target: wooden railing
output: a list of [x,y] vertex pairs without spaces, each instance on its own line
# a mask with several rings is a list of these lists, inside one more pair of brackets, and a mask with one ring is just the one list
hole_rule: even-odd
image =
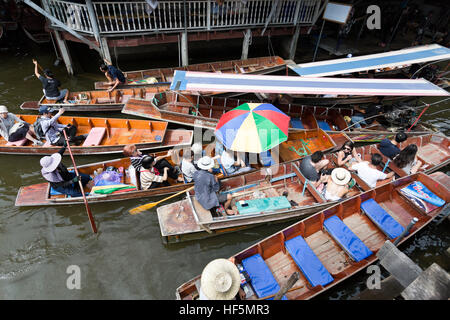
[[[225,0],[221,6],[215,0],[199,1],[158,1],[157,7],[153,9],[146,1],[98,2],[92,2],[100,34],[111,34],[149,32],[178,32],[183,30],[192,31],[224,30],[239,28],[248,28],[266,26],[291,26],[299,24],[307,25],[312,23],[318,11],[321,0]],[[93,33],[93,31],[86,4],[80,4],[56,0],[43,0],[44,6],[51,14],[74,30],[86,33]]]

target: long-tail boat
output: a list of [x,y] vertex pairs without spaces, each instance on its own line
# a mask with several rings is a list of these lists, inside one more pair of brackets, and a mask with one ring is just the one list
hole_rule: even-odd
[[[398,240],[400,245],[428,225],[450,202],[450,191],[438,181],[422,173],[418,173],[410,176],[406,176],[390,183],[360,194],[296,223],[233,255],[230,260],[242,266],[248,276],[252,290],[246,298],[250,300],[273,298],[280,288],[295,271],[301,276],[286,293],[285,298],[291,300],[307,300],[315,297],[349,278],[378,260],[376,254],[386,241]],[[176,298],[180,300],[189,300],[198,299],[200,287],[200,275],[176,288]],[[416,195],[425,192],[425,188],[439,198],[432,204],[408,193],[410,189],[419,191]],[[398,239],[413,219],[418,219],[405,237]]]
[[[215,129],[220,117],[228,111],[244,103],[262,103],[256,100],[215,97],[194,94],[171,92],[156,94],[151,101],[139,99],[130,99],[123,109],[122,113],[143,117],[156,120],[161,120],[183,125],[208,129]],[[382,136],[393,134],[375,119],[373,123],[361,129],[354,129],[350,132],[349,125],[343,117],[347,116],[351,117],[354,113],[353,108],[326,107],[320,106],[316,107],[285,103],[275,103],[276,107],[291,117],[290,129],[311,129],[320,128],[328,132],[345,130],[355,140],[361,139],[366,140],[378,139]],[[411,134],[425,134],[431,131],[418,123]]]
[[[241,60],[233,60],[214,62],[195,64],[182,67],[164,68],[151,69],[125,72],[127,79],[126,84],[122,84],[121,87],[146,86],[153,84],[171,82],[175,70],[197,71],[225,73],[248,74],[263,74],[275,72],[281,70],[286,66],[288,62],[278,56],[270,56],[268,57],[260,57]],[[107,89],[108,87],[107,82],[95,82],[95,89]]]
[[[167,130],[168,122],[112,118],[76,117],[60,116],[58,120],[59,124],[71,124],[77,127],[77,135],[87,134],[87,137],[81,145],[75,145],[71,147],[73,155],[91,155],[102,154],[121,153],[125,145],[130,144],[135,144],[139,149],[146,150],[154,150],[172,147],[178,145],[191,145],[193,138],[193,130]],[[0,138],[0,154],[42,155],[56,153],[60,147],[51,145],[47,140],[42,146],[33,145],[26,139],[14,142],[8,142]],[[37,115],[18,115],[18,117],[29,124],[33,124],[37,120]]]
[[139,88],[116,89],[111,91],[103,90],[91,91],[69,92],[68,103],[50,101],[44,96],[38,101],[28,101],[21,104],[20,108],[24,110],[39,110],[40,105],[41,106],[63,107],[66,111],[83,112],[100,112],[121,111],[125,103],[131,98],[138,98],[151,100],[156,93],[163,92],[169,88],[169,84],[162,84]]
[[[265,165],[275,164],[290,158],[299,159],[318,150],[322,150],[325,152],[332,150],[336,145],[332,139],[325,133],[319,130],[308,130],[310,131],[299,132],[289,136],[292,142],[284,142],[296,148],[295,152],[291,150],[283,151],[274,151],[276,152],[259,159],[255,159],[249,158],[252,168],[258,170]],[[48,183],[41,183],[33,185],[21,187],[16,198],[16,206],[43,206],[77,204],[83,204],[83,197],[75,197],[67,198],[63,195],[53,193]],[[135,190],[121,191],[117,193],[97,195],[92,195],[87,198],[91,202],[104,202],[158,196],[158,195],[175,193],[183,190],[193,185],[192,183],[178,183],[175,181],[170,181],[170,186],[146,190]],[[94,176],[96,171],[109,167],[124,168],[122,180],[123,184],[129,184],[136,179],[132,171],[128,172],[126,169],[131,165],[129,158],[117,159],[77,166],[80,172]],[[190,145],[186,146],[181,144],[174,147],[174,157],[169,159],[173,165],[181,166],[181,157],[184,152],[190,152]],[[204,144],[204,150],[206,155],[214,156],[214,144]],[[218,162],[219,171],[226,177],[231,177],[236,175],[227,175]],[[166,151],[152,154],[156,157],[166,155]],[[337,139],[345,139],[345,136],[336,135]]]

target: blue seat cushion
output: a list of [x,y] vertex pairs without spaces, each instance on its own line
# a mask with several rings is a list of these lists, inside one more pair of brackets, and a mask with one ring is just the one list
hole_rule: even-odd
[[324,221],[324,227],[328,232],[341,246],[350,256],[354,261],[358,262],[366,258],[372,254],[370,250],[343,222],[337,216],[333,216],[328,219]]
[[326,131],[330,131],[332,130],[328,123],[325,121],[321,120],[317,120],[318,125],[321,129]]
[[398,237],[404,230],[403,226],[401,225],[388,213],[373,199],[369,199],[361,203],[361,208],[370,219],[391,239]]
[[[261,298],[275,294],[280,290],[280,287],[275,279],[272,274],[272,273],[263,259],[260,254],[256,254],[241,261],[245,270],[248,274],[251,280],[252,287],[259,298]],[[288,300],[284,295],[281,300]]]
[[260,153],[260,159],[263,166],[271,166],[276,164],[276,163],[271,155],[270,151],[269,150]]
[[285,242],[285,246],[288,251],[300,269],[312,286],[320,285],[324,286],[334,280],[330,273],[328,271],[323,265],[309,246],[306,242],[301,236],[298,236]]
[[292,128],[303,129],[304,129],[303,123],[302,122],[300,118],[291,118],[291,121],[290,121]]
[[58,195],[62,195],[65,193],[62,193],[56,190],[52,187],[50,187],[50,194],[51,196]]

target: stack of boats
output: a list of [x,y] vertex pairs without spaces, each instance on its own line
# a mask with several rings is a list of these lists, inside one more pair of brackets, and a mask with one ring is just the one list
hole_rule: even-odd
[[[432,83],[424,79],[403,79],[411,65],[450,58],[450,49],[432,45],[374,55],[297,65],[275,56],[195,65],[187,67],[145,70],[127,72],[127,83],[108,93],[104,83],[95,83],[95,90],[69,93],[69,104],[50,104],[44,97],[38,101],[22,103],[21,109],[37,111],[41,105],[64,107],[67,112],[118,112],[146,119],[106,118],[71,116],[60,116],[59,123],[76,125],[80,134],[88,134],[85,144],[71,147],[74,156],[121,153],[126,144],[136,144],[138,149],[156,156],[166,154],[169,147],[175,149],[169,161],[174,165],[180,165],[183,154],[188,153],[194,140],[194,129],[214,130],[223,114],[245,103],[271,102],[290,117],[289,134],[287,140],[268,152],[259,154],[250,172],[229,175],[219,166],[222,193],[233,193],[240,202],[250,204],[233,216],[215,217],[197,201],[193,190],[186,191],[186,198],[157,208],[162,238],[165,243],[199,239],[269,223],[294,219],[295,224],[230,257],[234,263],[242,265],[249,277],[252,290],[247,299],[272,299],[292,273],[299,272],[300,277],[284,296],[288,299],[311,299],[376,261],[376,253],[386,240],[395,241],[414,218],[418,220],[401,242],[412,236],[440,214],[450,200],[450,177],[436,170],[450,164],[450,141],[444,134],[435,132],[418,122],[412,128],[409,137],[400,147],[413,143],[419,147],[418,158],[423,164],[418,174],[408,175],[385,157],[379,169],[395,173],[395,180],[379,181],[376,188],[371,188],[353,172],[355,183],[345,201],[328,201],[303,175],[299,169],[301,159],[319,150],[324,152],[330,161],[329,168],[337,167],[336,153],[346,141],[378,141],[395,133],[380,120],[352,131],[347,119],[355,114],[352,104],[386,103],[401,99],[406,100],[419,96],[447,96],[441,82]],[[123,192],[87,195],[88,203],[144,198],[178,193],[191,187],[193,183],[170,180],[170,186],[140,191],[128,157],[78,166],[79,171],[94,177],[97,172],[113,166],[121,172],[121,183],[138,187]],[[70,197],[52,192],[48,182],[21,187],[16,198],[16,206],[52,206],[84,203],[82,197]],[[59,149],[47,143],[41,146],[0,141],[0,154],[51,154]],[[444,201],[440,206],[431,206],[414,200],[405,193],[406,188],[419,185]],[[180,286],[175,293],[178,299],[198,299],[200,294],[200,275]],[[357,145],[357,152],[366,160],[375,152],[379,153],[377,144]],[[203,145],[203,154],[214,156],[215,141]],[[34,123],[38,115],[17,115],[28,123]],[[293,71],[301,76],[264,75],[276,72],[288,74]],[[345,74],[358,75],[358,80]],[[169,129],[169,125],[183,128]]]

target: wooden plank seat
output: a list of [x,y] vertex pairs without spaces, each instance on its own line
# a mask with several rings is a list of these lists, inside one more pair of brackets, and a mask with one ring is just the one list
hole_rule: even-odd
[[298,236],[285,242],[285,246],[287,250],[297,265],[311,285],[315,286],[319,285],[324,286],[333,281],[334,279],[318,258],[313,251],[306,242],[301,236]]
[[251,214],[274,211],[276,210],[292,208],[290,203],[285,196],[279,196],[277,197],[270,197],[257,199],[247,200],[243,200],[236,203],[236,206],[240,214]]
[[372,255],[372,251],[357,237],[343,221],[336,216],[333,216],[324,221],[323,225],[325,229],[331,236],[351,258],[353,261],[358,262]]
[[331,131],[333,130],[326,121],[321,120],[317,120],[318,125],[320,129],[327,131]]
[[290,125],[291,123],[292,128],[301,129],[305,129],[305,128],[300,118],[291,118]]
[[373,199],[369,199],[360,204],[361,209],[377,227],[391,239],[398,237],[404,230],[403,226],[401,225],[388,213]]
[[[245,270],[248,274],[251,280],[251,284],[256,293],[259,299],[261,298],[276,294],[280,289],[280,287],[269,268],[263,259],[260,254],[256,254],[241,261]],[[281,300],[288,300],[284,295]],[[274,298],[270,298],[270,300]]]
[[7,141],[6,146],[21,146],[25,145],[25,143],[29,140],[26,138],[12,142],[8,142]]
[[83,147],[94,146],[98,146],[105,135],[106,131],[106,128],[102,127],[95,127],[91,129],[88,135],[83,144]]

